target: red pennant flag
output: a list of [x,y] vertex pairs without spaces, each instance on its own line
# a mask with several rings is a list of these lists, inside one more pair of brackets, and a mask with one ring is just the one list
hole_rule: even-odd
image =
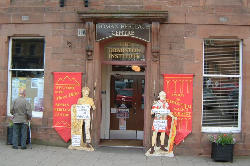
[[[177,117],[176,135],[175,140],[175,144],[178,145],[192,130],[192,109],[193,87],[193,74],[163,74],[164,78],[164,90],[167,94],[167,101],[169,105],[169,107],[174,116]],[[169,128],[172,125],[171,124],[171,118],[169,118],[168,123]],[[167,134],[169,135],[169,129],[168,130]]]
[[54,72],[54,85],[53,106],[53,126],[54,128],[64,141],[67,142],[71,139],[71,105],[76,104],[79,97],[80,99],[81,95],[81,85],[82,75],[81,73],[63,72]]

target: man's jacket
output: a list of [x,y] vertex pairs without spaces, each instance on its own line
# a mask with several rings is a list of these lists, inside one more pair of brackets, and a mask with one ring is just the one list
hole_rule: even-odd
[[13,121],[13,123],[27,123],[27,121],[31,119],[32,115],[31,106],[26,100],[24,97],[20,96],[16,99],[15,99],[11,107],[10,113],[14,116]]

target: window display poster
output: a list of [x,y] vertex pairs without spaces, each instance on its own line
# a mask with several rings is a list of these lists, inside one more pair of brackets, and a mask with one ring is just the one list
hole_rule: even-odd
[[119,121],[119,130],[126,130],[126,119],[124,118],[120,118]]
[[12,100],[11,100],[12,102],[18,97],[19,93],[20,90],[23,89],[27,91],[26,88],[26,86],[27,78],[23,77],[16,77],[12,78]]
[[35,97],[34,100],[34,111],[37,112],[41,112],[44,110],[43,103],[44,105],[43,101],[43,98]]
[[40,79],[36,78],[32,78],[31,81],[31,88],[38,88],[38,80]]
[[43,102],[44,79],[42,78],[37,78],[19,77],[13,77],[12,80],[12,92],[11,99],[12,103],[18,96],[21,89],[24,89],[26,93],[26,99],[31,105],[32,113],[32,117],[35,117],[42,118],[44,109]]
[[38,99],[39,98],[43,98],[44,92],[44,80],[45,79],[42,78],[38,79],[38,83],[37,94]]

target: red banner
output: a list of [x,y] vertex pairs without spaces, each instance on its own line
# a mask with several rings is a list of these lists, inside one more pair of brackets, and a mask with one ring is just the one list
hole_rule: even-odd
[[71,137],[71,106],[72,104],[76,104],[79,97],[80,99],[81,95],[81,83],[82,77],[81,73],[63,72],[54,72],[54,80],[53,111],[53,127],[65,142],[69,141]]
[[[192,130],[192,111],[193,89],[193,75],[191,74],[164,74],[164,90],[167,94],[167,102],[169,103],[169,107],[174,116],[177,117],[176,135],[175,140],[175,144],[178,145]],[[168,122],[168,126],[170,127],[171,123],[171,117]]]

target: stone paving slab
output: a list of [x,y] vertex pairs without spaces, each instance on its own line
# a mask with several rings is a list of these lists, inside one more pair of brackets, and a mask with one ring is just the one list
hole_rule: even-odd
[[127,148],[101,147],[97,148],[94,152],[81,151],[77,150],[70,150],[64,147],[58,147],[39,145],[32,145],[32,149],[29,148],[25,150],[17,149],[19,150],[13,149],[11,145],[6,145],[5,141],[0,141],[0,166],[63,166],[250,166],[250,156],[234,156],[234,160],[233,163],[227,162],[216,162],[211,159],[210,156],[176,156],[171,158],[167,157],[151,156],[145,156],[145,153],[143,149],[133,148]]

